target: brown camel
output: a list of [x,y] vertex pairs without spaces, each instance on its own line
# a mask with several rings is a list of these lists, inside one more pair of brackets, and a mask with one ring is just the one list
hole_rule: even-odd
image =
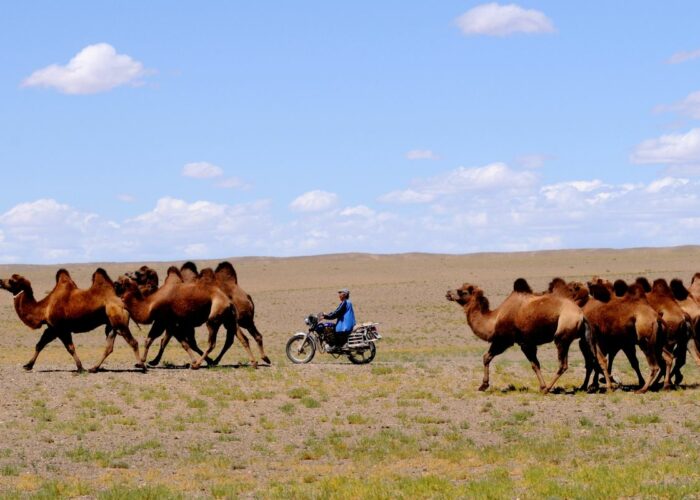
[[0,280],[0,288],[7,290],[14,295],[15,310],[22,322],[33,329],[46,328],[36,346],[33,357],[23,367],[27,370],[31,370],[44,347],[58,337],[74,359],[78,372],[83,371],[82,364],[77,354],[72,338],[72,334],[90,331],[102,325],[107,325],[107,343],[103,357],[90,371],[96,372],[108,356],[112,353],[116,334],[122,335],[134,351],[138,368],[145,369],[138,355],[138,343],[129,330],[129,314],[115,292],[113,283],[104,269],[98,268],[93,274],[91,287],[87,289],[79,289],[66,269],[60,269],[56,275],[56,284],[52,291],[41,301],[36,301],[30,281],[16,273],[6,280]]
[[[483,290],[476,286],[466,283],[460,288],[448,291],[446,295],[447,300],[456,302],[463,307],[468,324],[476,336],[488,342],[490,347],[483,357],[484,369],[484,378],[479,390],[484,392],[489,386],[489,365],[493,358],[513,345],[517,343],[529,361],[538,379],[542,392],[548,393],[568,367],[568,351],[571,344],[576,338],[586,335],[588,324],[580,308],[570,300],[554,295],[533,295],[525,280],[519,278],[514,284],[514,290],[496,310],[491,311],[488,299],[484,295]],[[537,346],[553,341],[557,345],[559,368],[549,386],[545,383],[537,356]]]
[[[674,355],[674,365],[671,372],[675,385],[680,384],[683,378],[681,370],[686,361],[687,345],[690,334],[690,317],[683,310],[676,300],[671,289],[665,279],[655,279],[652,286],[645,277],[639,277],[635,282],[644,289],[647,301],[659,314],[663,319],[665,326],[666,349]],[[670,379],[664,381],[664,388],[667,389],[671,387]]]
[[[613,391],[612,380],[605,356],[623,350],[636,372],[641,386],[636,392],[645,393],[660,373],[660,359],[665,360],[666,370],[665,380],[670,381],[670,371],[673,358],[671,353],[664,348],[665,342],[664,324],[658,314],[648,302],[643,288],[637,284],[628,286],[623,280],[617,280],[614,285],[615,293],[611,293],[611,283],[598,280],[587,285],[595,300],[601,303],[586,312],[592,328],[592,342],[599,365],[603,371],[608,391]],[[645,355],[651,371],[649,376],[644,384],[636,361],[635,344],[639,346]]]
[[[166,329],[175,333],[192,360],[191,369],[198,369],[215,346],[218,330],[222,324],[231,335],[237,328],[236,310],[231,300],[217,287],[199,283],[183,283],[177,268],[171,267],[168,271],[168,275],[162,287],[148,297],[143,295],[136,281],[125,276],[119,279],[117,287],[123,301],[132,317],[137,323],[158,325],[161,330],[155,335],[148,334],[141,360],[145,361],[150,344]],[[200,357],[196,359],[184,335],[178,333],[182,329],[192,328],[206,323],[208,331],[208,346]]]
[[[607,371],[611,373],[613,360],[619,351],[623,350],[638,378],[640,388],[644,386],[645,382],[640,370],[636,352],[636,342],[630,340],[614,328],[610,328],[611,324],[605,317],[613,312],[606,309],[614,293],[613,283],[596,277],[588,285],[575,281],[566,283],[558,277],[551,282],[549,292],[572,298],[581,307],[591,326],[591,336],[580,339],[580,346],[586,362],[586,374],[580,390],[588,390],[591,375],[594,374],[592,390],[597,389],[599,384],[599,375],[604,375],[604,371],[601,367],[597,356],[592,333],[596,329],[599,341],[604,343],[605,353],[607,357]],[[601,336],[607,337],[600,341]],[[589,294],[589,287],[593,294]],[[616,334],[609,335],[611,331]]]
[[700,366],[700,303],[691,295],[689,290],[684,285],[682,280],[675,278],[670,283],[670,287],[676,300],[683,310],[688,315],[690,322],[689,328],[690,335],[693,340],[691,344],[696,363]]
[[693,276],[691,280],[691,284],[688,290],[695,300],[700,303],[700,272],[696,272]]
[[[240,328],[246,329],[256,340],[263,361],[270,364],[270,360],[264,351],[262,335],[257,328],[254,321],[255,307],[251,296],[244,291],[238,284],[236,271],[232,264],[227,261],[220,262],[215,271],[205,267],[200,273],[193,262],[189,261],[182,265],[180,271],[185,282],[193,282],[198,281],[216,284],[229,296],[235,305],[238,315],[238,321],[239,329],[236,335],[246,351],[250,355],[254,366],[258,365],[250,353],[249,341]],[[170,339],[166,332],[161,342],[160,350],[154,359],[149,362],[152,367],[159,363],[165,348]],[[233,343],[234,339],[227,335],[223,348],[213,363],[219,364],[224,355]]]

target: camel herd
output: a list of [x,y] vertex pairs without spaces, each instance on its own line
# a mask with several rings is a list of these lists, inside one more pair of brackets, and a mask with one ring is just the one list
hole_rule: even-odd
[[[589,389],[590,376],[595,372],[591,389],[597,389],[600,375],[604,376],[607,391],[613,390],[613,380],[610,374],[614,357],[620,350],[624,352],[637,376],[639,385],[638,393],[645,393],[662,375],[664,390],[680,384],[688,347],[694,354],[696,362],[700,365],[700,272],[692,277],[690,288],[686,288],[681,279],[674,279],[669,283],[664,279],[657,279],[651,285],[646,278],[638,278],[632,285],[618,279],[614,282],[595,277],[586,284],[574,281],[568,283],[556,277],[545,292],[534,293],[523,278],[516,279],[512,292],[497,309],[492,311],[483,290],[476,285],[465,283],[460,288],[448,291],[445,298],[462,306],[468,323],[474,334],[491,345],[483,357],[484,377],[479,391],[489,388],[489,366],[493,358],[517,343],[533,367],[543,393],[549,392],[568,367],[568,352],[573,341],[577,339],[585,361],[586,373],[581,389]],[[545,384],[537,357],[537,346],[554,341],[557,348],[559,368],[551,383]],[[637,345],[644,354],[651,370],[646,381],[642,376],[636,354]]]
[[[263,348],[263,339],[254,322],[254,304],[252,298],[239,286],[236,272],[231,262],[223,261],[215,269],[205,268],[200,273],[194,263],[188,261],[179,269],[173,266],[168,269],[166,278],[160,287],[157,272],[146,265],[113,281],[102,267],[93,272],[91,288],[80,290],[66,269],[60,269],[56,275],[56,284],[46,297],[37,302],[29,279],[14,273],[9,279],[0,279],[0,288],[13,293],[15,310],[23,323],[33,329],[45,328],[35,348],[34,356],[23,367],[30,371],[44,347],[58,337],[74,359],[78,371],[84,371],[73,342],[72,334],[89,331],[105,325],[106,344],[103,356],[89,371],[96,372],[112,352],[116,335],[122,335],[134,352],[137,368],[145,370],[148,350],[154,340],[164,334],[158,355],[147,364],[157,366],[170,337],[175,337],[191,358],[191,369],[198,369],[205,360],[210,365],[216,365],[233,343],[234,336],[238,338],[246,351],[253,366],[257,366],[257,362],[251,351],[248,339],[241,329],[245,328],[253,337],[258,345],[263,362],[271,363]],[[145,342],[143,353],[139,353],[138,343],[129,329],[130,318],[138,324],[152,324]],[[203,351],[199,348],[195,339],[195,327],[206,325],[208,332],[208,345]],[[217,333],[222,325],[226,331],[226,339],[220,354],[213,360],[209,357],[216,344]]]

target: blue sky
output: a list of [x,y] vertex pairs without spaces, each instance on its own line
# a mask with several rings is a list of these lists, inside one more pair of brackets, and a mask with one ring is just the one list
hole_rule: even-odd
[[700,243],[700,31],[700,4],[692,1],[656,2],[438,2],[181,2],[70,2],[17,2],[5,5],[0,23],[0,165],[4,196],[0,200],[0,262],[140,261],[259,255],[281,256],[354,251],[391,253],[417,251],[460,253],[560,248],[658,246]]

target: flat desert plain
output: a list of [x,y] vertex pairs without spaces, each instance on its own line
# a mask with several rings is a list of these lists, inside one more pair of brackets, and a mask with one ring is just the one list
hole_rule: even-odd
[[[700,266],[700,248],[597,250],[461,255],[377,255],[354,254],[296,258],[233,258],[241,286],[255,298],[257,321],[273,364],[252,369],[238,341],[218,367],[193,371],[184,367],[188,356],[173,341],[166,351],[164,364],[143,374],[133,369],[133,353],[121,338],[99,374],[75,374],[74,363],[58,341],[46,347],[32,373],[22,369],[40,335],[18,321],[9,292],[0,292],[0,496],[11,498],[175,498],[206,497],[229,498],[383,498],[700,497],[700,369],[690,358],[679,390],[636,395],[627,387],[608,394],[576,392],[585,372],[578,345],[572,346],[569,368],[551,395],[541,395],[531,367],[517,347],[496,358],[491,367],[491,387],[485,394],[477,391],[483,372],[481,356],[488,346],[472,334],[458,305],[445,301],[445,291],[466,281],[482,285],[494,308],[506,297],[516,277],[525,277],[535,290],[544,290],[552,277],[584,280],[594,275],[631,280],[637,276],[681,278],[687,283]],[[373,363],[361,366],[320,354],[309,365],[292,365],[283,351],[289,335],[304,329],[304,315],[335,308],[338,287],[350,287],[359,321],[378,321],[383,338]],[[0,278],[19,272],[32,281],[37,298],[52,288],[57,266],[0,266]],[[103,350],[103,329],[74,336],[84,365],[91,367]],[[80,287],[88,287],[96,264],[66,266]],[[539,348],[545,378],[551,378],[557,368],[554,345]],[[144,263],[100,263],[113,278]],[[614,370],[625,385],[637,380],[621,355]],[[141,345],[148,328],[132,325]],[[162,276],[169,263],[150,263]],[[200,346],[206,342],[203,329],[197,331]],[[649,370],[640,352],[642,371]],[[218,261],[199,261],[200,268]]]

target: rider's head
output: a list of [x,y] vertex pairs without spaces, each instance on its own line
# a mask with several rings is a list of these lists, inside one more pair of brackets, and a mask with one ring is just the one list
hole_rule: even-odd
[[341,301],[344,300],[348,299],[350,295],[350,293],[349,289],[345,288],[338,290],[339,297]]

